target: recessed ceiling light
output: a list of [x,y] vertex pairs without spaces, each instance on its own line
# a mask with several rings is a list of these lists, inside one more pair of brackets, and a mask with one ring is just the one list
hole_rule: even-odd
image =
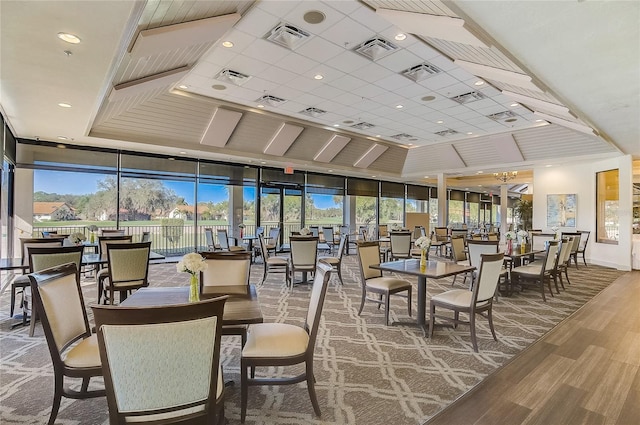
[[171,161],[175,160],[176,159],[172,157],[168,157],[170,158],[166,158]]
[[264,105],[260,104],[258,104],[257,107],[260,108],[264,108]]
[[397,108],[395,109],[399,109],[403,108],[403,105],[400,104],[395,106]]
[[214,84],[216,85],[212,85],[212,88],[216,90],[225,90],[227,87],[225,85],[219,84]]
[[339,125],[341,124],[335,124],[332,126],[337,127],[341,126]]
[[541,119],[537,119],[537,120],[534,121],[536,122],[541,122],[545,121]]
[[374,178],[378,177],[375,175],[370,176],[373,178]]
[[382,136],[378,134],[374,137],[380,138]]
[[465,190],[469,190],[468,186],[466,189],[465,187]]
[[179,85],[178,88],[182,89],[186,89],[189,87],[186,85]]
[[57,138],[60,140],[69,140],[69,138],[65,136],[58,136]]
[[513,103],[509,106],[514,107],[516,107],[520,105],[517,103]]
[[396,39],[394,40],[400,41],[405,40],[407,36],[403,33],[398,33],[394,38]]
[[266,161],[262,161],[259,163],[263,164],[266,164]]
[[430,177],[428,176],[424,176],[425,179],[428,179]]
[[316,24],[320,23],[324,21],[326,17],[324,13],[316,10],[306,12],[303,16],[303,18],[307,23],[312,24]]
[[442,124],[445,122],[442,120],[438,120],[437,122],[438,124]]
[[58,102],[58,106],[65,108],[71,108],[72,106],[71,104],[63,102],[59,103]]
[[55,146],[57,146],[57,148],[64,149],[67,147],[63,144],[59,144]]
[[408,146],[413,146],[413,143],[408,143]]
[[81,43],[81,39],[77,36],[73,34],[61,32],[57,34],[58,38],[68,43],[75,44]]
[[544,167],[548,167],[546,168],[551,167],[553,166],[550,164],[548,164]]
[[314,74],[314,79],[318,80],[322,80],[324,77],[324,76],[320,74],[316,74],[315,76]]
[[331,169],[329,169],[328,172],[333,172],[333,170]]
[[478,187],[482,187],[484,185],[478,185]]
[[465,133],[468,135],[472,135],[474,133],[470,132]]
[[226,48],[230,48],[234,46],[233,42],[229,41],[223,41],[222,44],[222,46]]
[[429,96],[425,96],[420,99],[423,101],[430,101],[435,100],[436,97],[432,95],[427,95]]
[[183,155],[184,155],[188,152],[184,151],[180,151],[179,153]]
[[478,173],[476,174],[481,174],[484,172],[481,170],[476,172]]
[[474,85],[476,86],[480,86],[484,84],[485,82],[483,80],[479,80],[475,82]]

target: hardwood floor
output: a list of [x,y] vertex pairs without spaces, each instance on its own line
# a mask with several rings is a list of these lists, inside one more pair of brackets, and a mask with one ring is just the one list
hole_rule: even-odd
[[640,418],[640,271],[633,271],[622,276],[554,329],[459,399],[428,421],[428,425],[474,424],[478,425],[511,424],[543,425],[552,424],[574,425],[581,424],[639,424]]

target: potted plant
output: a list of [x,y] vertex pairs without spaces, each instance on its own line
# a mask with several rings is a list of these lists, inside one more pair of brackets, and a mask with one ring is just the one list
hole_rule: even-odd
[[515,216],[517,217],[521,228],[526,230],[532,228],[532,222],[533,204],[531,200],[520,199],[513,208]]

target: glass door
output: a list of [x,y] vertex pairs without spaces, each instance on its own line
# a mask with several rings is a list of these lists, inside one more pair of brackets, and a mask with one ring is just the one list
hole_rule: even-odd
[[279,244],[286,248],[289,243],[289,238],[292,232],[297,232],[302,228],[303,206],[302,188],[295,185],[266,184],[261,187],[260,212],[260,224],[265,230],[265,234],[268,234],[269,230],[274,227],[281,228]]

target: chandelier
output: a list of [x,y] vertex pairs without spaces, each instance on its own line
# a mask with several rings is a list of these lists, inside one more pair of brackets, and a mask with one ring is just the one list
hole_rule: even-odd
[[493,174],[496,179],[505,183],[510,180],[514,179],[517,175],[517,171],[508,172],[504,171],[506,172],[498,173],[493,173]]

